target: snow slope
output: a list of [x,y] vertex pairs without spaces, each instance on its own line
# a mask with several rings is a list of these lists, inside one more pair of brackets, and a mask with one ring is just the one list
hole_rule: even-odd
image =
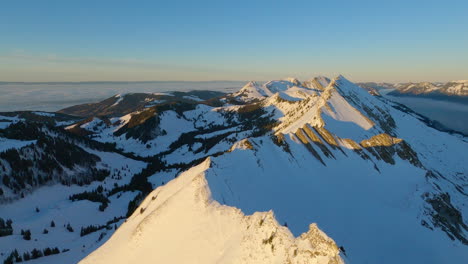
[[[42,251],[48,248],[57,248],[60,253],[32,260],[31,263],[75,263],[106,241],[115,228],[122,223],[128,209],[128,203],[138,195],[138,191],[125,189],[117,193],[111,193],[114,188],[128,185],[135,174],[141,173],[147,164],[115,152],[109,147],[104,146],[85,138],[80,138],[67,133],[64,128],[56,126],[62,115],[39,115],[40,120],[30,116],[38,114],[22,111],[23,121],[16,117],[12,118],[13,122],[7,127],[0,129],[0,198],[0,216],[2,221],[12,220],[11,233],[5,233],[0,225],[0,261],[6,261],[11,252],[18,252],[22,258],[34,250]],[[90,226],[98,227],[95,231],[84,234],[80,231]],[[23,236],[24,230],[30,231],[30,238]],[[82,198],[71,199],[75,195],[82,195]],[[45,118],[50,118],[49,122],[44,122]],[[88,193],[96,193],[94,196]]]
[[250,215],[245,215],[238,209],[222,205],[211,199],[208,184],[205,178],[205,172],[210,166],[210,159],[180,175],[174,180],[152,192],[142,203],[136,211],[118,230],[108,242],[79,263],[129,263],[135,261],[139,263],[152,263],[156,262],[165,263],[342,263],[337,245],[322,232],[318,228],[315,224],[310,224],[309,231],[295,239],[287,228],[282,226],[275,220],[273,212],[257,213]]
[[373,162],[362,159],[351,150],[343,149],[344,153],[332,152],[336,159],[327,159],[322,156],[326,163],[325,167],[301,146],[288,139],[292,154],[286,153],[266,138],[251,140],[254,150],[235,150],[228,155],[214,158],[212,168],[207,173],[207,179],[215,200],[220,201],[224,204],[237,207],[249,214],[256,211],[273,210],[280,224],[286,222],[295,236],[306,231],[310,222],[317,222],[324,232],[333,238],[337,244],[344,247],[350,263],[447,263],[468,258],[466,247],[459,242],[453,241],[440,230],[431,230],[421,225],[421,215],[425,202],[419,197],[431,187],[425,180],[425,171],[401,160],[397,160],[397,166],[376,161],[380,172],[375,170]]
[[28,141],[16,140],[8,139],[0,137],[0,153],[9,149],[16,148],[18,149],[31,144],[35,144],[37,142],[34,140]]

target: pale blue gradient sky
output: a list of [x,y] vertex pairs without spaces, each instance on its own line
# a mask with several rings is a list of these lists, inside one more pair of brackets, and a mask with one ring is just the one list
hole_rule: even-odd
[[468,1],[252,1],[87,1],[18,1],[2,1],[0,12],[0,81],[80,81],[211,80],[264,80],[293,76],[304,79],[317,75],[332,75],[342,74],[354,81],[442,81],[468,78]]

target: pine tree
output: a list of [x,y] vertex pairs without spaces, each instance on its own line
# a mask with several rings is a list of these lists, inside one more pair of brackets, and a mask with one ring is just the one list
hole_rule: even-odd
[[48,256],[52,254],[52,250],[48,247],[44,249],[43,252],[44,256]]
[[25,252],[24,254],[23,252],[23,258],[26,262],[27,261],[31,259],[31,256],[29,252]]
[[70,232],[74,232],[74,231],[71,225],[70,224],[69,222],[66,227],[66,229]]
[[15,260],[15,262],[22,262],[22,258],[19,254],[17,250],[15,249],[11,254],[11,256],[13,256]]
[[23,237],[23,239],[27,240],[31,240],[31,234],[30,230],[21,230],[21,234]]
[[7,219],[6,221],[2,218],[0,216],[0,237],[5,236],[7,236],[12,235],[13,231],[12,225],[12,221],[11,219]]
[[59,254],[60,252],[60,250],[56,247],[52,250],[52,254]]
[[13,264],[15,262],[22,262],[22,258],[19,254],[17,250],[15,248],[4,261],[3,263],[6,264]]
[[54,221],[51,221],[50,227],[55,227],[55,225]]
[[13,256],[9,255],[11,256],[9,256],[5,259],[3,263],[6,264],[13,264],[14,263],[13,260]]
[[43,253],[40,251],[36,249],[33,249],[31,252],[31,259],[35,259],[39,258],[43,256]]
[[103,211],[107,208],[108,204],[106,201],[104,202],[99,206],[99,210],[102,211]]

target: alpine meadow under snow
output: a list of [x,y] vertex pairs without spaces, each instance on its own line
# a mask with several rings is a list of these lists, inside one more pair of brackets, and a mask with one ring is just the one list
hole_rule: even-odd
[[207,91],[152,93],[122,93],[97,103],[73,106],[54,113],[38,112],[16,112],[0,113],[0,256],[7,264],[23,261],[34,263],[328,263],[460,263],[468,259],[467,183],[468,177],[468,140],[463,135],[440,130],[427,118],[339,76],[333,79],[318,77],[302,82],[293,77],[264,83],[250,82],[237,92],[229,94]]

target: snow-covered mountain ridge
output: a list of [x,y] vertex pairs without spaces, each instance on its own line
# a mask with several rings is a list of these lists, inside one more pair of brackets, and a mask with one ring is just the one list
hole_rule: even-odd
[[[363,263],[435,263],[459,261],[466,258],[467,228],[466,214],[467,142],[461,135],[449,134],[432,128],[430,121],[400,105],[371,94],[343,77],[332,78],[318,77],[302,83],[294,78],[268,82],[262,85],[251,81],[237,93],[195,99],[193,94],[161,97],[138,95],[137,106],[129,103],[119,111],[110,111],[124,102],[128,95],[117,96],[108,102],[95,104],[92,109],[103,107],[110,110],[101,114],[80,107],[83,118],[73,123],[62,126],[65,133],[109,146],[107,154],[94,151],[98,156],[119,155],[117,169],[109,179],[79,188],[93,192],[99,184],[105,186],[98,200],[67,201],[60,209],[94,205],[94,213],[86,209],[82,214],[91,216],[89,222],[99,223],[102,228],[68,242],[70,251],[42,258],[52,264],[67,258],[76,261],[103,243],[100,232],[107,230],[103,236],[106,240],[112,232],[102,223],[133,213],[106,244],[83,262],[90,263],[124,262],[128,254],[136,261],[173,258],[172,262],[216,262],[337,263],[341,261]],[[21,253],[32,248],[19,238],[18,229],[26,228],[27,222],[21,223],[22,213],[13,214],[11,210],[21,199],[0,212],[13,220],[14,235],[0,238],[0,243],[9,243],[6,253],[17,247]],[[271,210],[275,213],[265,230],[256,222]],[[131,162],[135,164],[121,180],[119,176],[119,166]],[[44,219],[48,219],[57,209],[40,210]],[[187,254],[168,254],[181,249],[176,245],[184,245]],[[203,246],[213,240],[218,253]],[[108,208],[97,210],[103,199],[108,199]],[[151,247],[156,233],[161,247]],[[316,223],[327,235],[314,227],[309,232],[310,223]],[[74,227],[85,223],[68,218]],[[47,244],[47,235],[41,235],[39,240]],[[314,243],[314,238],[328,243]],[[237,227],[228,233],[226,227]],[[79,247],[79,243],[85,244],[85,251]],[[307,254],[315,256],[302,261]],[[95,213],[101,220],[93,220]],[[137,228],[140,235],[132,235]]]
[[140,207],[114,235],[106,244],[80,263],[128,263],[138,259],[138,263],[170,262],[185,263],[328,263],[342,263],[337,245],[313,224],[308,231],[296,239],[286,227],[281,226],[275,219],[272,212],[262,213],[255,213],[249,216],[244,215],[239,209],[221,205],[210,198],[210,190],[204,174],[211,164],[208,159],[199,165],[192,168],[164,186],[156,189],[141,203]]
[[435,82],[399,83],[395,84],[387,83],[359,83],[360,86],[373,92],[377,92],[381,89],[395,89],[388,94],[394,96],[412,96],[430,98],[434,99],[447,100],[466,103],[468,99],[468,80],[458,80],[460,81],[440,82]]

